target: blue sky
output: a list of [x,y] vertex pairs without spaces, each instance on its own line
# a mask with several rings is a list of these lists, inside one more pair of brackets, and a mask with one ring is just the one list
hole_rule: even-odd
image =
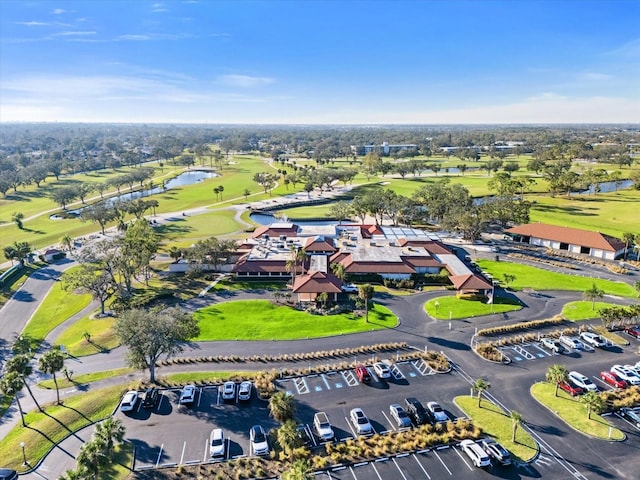
[[43,121],[318,124],[559,123],[640,122],[640,2],[636,0],[603,0],[404,1],[319,1],[178,0],[170,1],[121,0],[0,0],[0,121]]

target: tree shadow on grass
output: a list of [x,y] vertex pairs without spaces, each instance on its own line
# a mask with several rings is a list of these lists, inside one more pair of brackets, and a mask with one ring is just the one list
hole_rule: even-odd
[[28,426],[26,427],[25,427],[38,433],[48,441],[57,449],[58,449],[63,452],[71,458],[74,459],[76,458],[72,453],[65,449],[60,446],[60,443],[56,442],[45,433],[34,427]]

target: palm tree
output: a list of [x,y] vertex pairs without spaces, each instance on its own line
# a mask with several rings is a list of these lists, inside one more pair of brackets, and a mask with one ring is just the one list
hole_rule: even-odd
[[94,436],[99,439],[104,445],[104,455],[110,459],[108,460],[113,460],[114,448],[116,444],[122,443],[124,438],[125,430],[121,420],[110,417],[102,422],[97,424]]
[[624,232],[622,237],[624,244],[625,242],[624,260],[628,259],[627,258],[628,250],[631,245],[632,247],[637,236],[632,232]]
[[220,186],[218,186],[219,195],[220,197],[220,201],[222,201],[222,194],[224,190],[224,188],[221,184]]
[[555,395],[557,398],[558,392],[558,388],[560,384],[566,381],[568,377],[568,373],[567,368],[563,365],[558,364],[554,364],[548,368],[545,377],[547,382],[554,383],[555,385]]
[[300,459],[293,461],[288,470],[284,471],[281,476],[282,480],[311,480],[315,477],[312,471],[312,467],[306,459]]
[[11,397],[15,397],[21,417],[23,427],[27,427],[24,417],[24,413],[19,398],[19,394],[22,389],[24,382],[22,377],[16,372],[9,372],[4,376],[0,382],[0,390],[4,396]]
[[596,309],[595,308],[595,301],[602,299],[604,295],[604,291],[602,289],[598,288],[596,284],[592,282],[592,287],[587,290],[583,291],[583,299],[586,301],[592,301],[592,310]]
[[290,456],[295,448],[302,446],[302,442],[297,430],[297,423],[293,420],[289,418],[277,431],[277,439],[279,444],[287,456]]
[[30,395],[40,412],[43,411],[36,399],[25,378],[33,373],[33,369],[30,363],[30,357],[25,354],[18,354],[7,361],[6,366],[7,372],[15,372],[19,374],[23,381]]
[[340,263],[331,263],[330,268],[333,274],[342,281],[344,282],[344,281],[346,277],[346,273],[344,265]]
[[373,298],[374,288],[369,284],[365,284],[358,287],[358,297],[364,302],[365,310],[365,320],[367,324],[369,321],[369,301]]
[[216,197],[216,200],[218,200],[218,198],[220,191],[218,186],[217,186],[213,188],[213,191]]
[[79,468],[75,470],[68,470],[61,476],[60,476],[58,480],[85,480],[90,476],[87,471],[87,469]]
[[84,444],[80,450],[76,458],[78,468],[86,470],[88,478],[98,478],[98,474],[101,468],[108,464],[108,460],[104,453],[105,446],[101,440],[94,437],[91,441]]
[[323,308],[325,308],[326,309],[329,298],[329,296],[327,292],[321,292],[317,297],[316,299],[322,304]]
[[292,419],[295,411],[295,401],[293,396],[286,392],[277,392],[270,398],[269,405],[270,415],[277,421],[283,423],[290,419]]
[[594,411],[597,413],[601,412],[604,405],[604,402],[601,396],[596,392],[590,390],[580,397],[581,403],[585,404],[587,408],[588,419],[592,418],[591,417],[591,412]]
[[245,201],[247,201],[249,195],[251,195],[251,193],[249,189],[245,188],[243,194],[244,198],[245,196]]
[[510,417],[512,420],[512,442],[516,444],[516,435],[518,427],[522,424],[523,420],[523,416],[519,413],[517,411],[511,410],[510,413]]
[[183,255],[183,250],[175,246],[171,246],[168,252],[170,254],[169,255],[172,259],[176,261],[180,259]]
[[52,374],[56,389],[57,399],[57,403],[60,404],[59,390],[57,382],[56,373],[62,370],[64,366],[64,356],[57,346],[45,353],[39,360],[39,368],[42,372]]
[[490,383],[482,378],[479,378],[475,380],[473,387],[476,392],[477,392],[478,404],[478,408],[481,408],[481,404],[482,396],[483,392],[489,389],[490,387]]
[[74,242],[71,236],[67,234],[64,235],[64,236],[60,238],[60,245],[64,248],[65,248],[70,252],[72,251],[74,244]]

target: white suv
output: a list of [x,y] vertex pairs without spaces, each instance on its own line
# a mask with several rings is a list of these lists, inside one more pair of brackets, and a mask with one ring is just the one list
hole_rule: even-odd
[[462,449],[467,455],[475,466],[481,468],[488,467],[492,464],[490,458],[480,445],[471,440],[467,439],[462,441],[460,445]]
[[622,365],[617,364],[612,367],[611,371],[631,385],[640,385],[640,377],[631,370]]
[[597,392],[598,390],[597,386],[586,376],[576,371],[572,371],[568,373],[568,377],[571,382],[587,391],[592,391]]
[[601,336],[592,332],[581,332],[580,336],[583,342],[592,346],[593,347],[602,348],[607,346],[607,341]]
[[562,344],[570,349],[575,350],[582,350],[584,346],[581,341],[577,338],[575,337],[563,335],[559,337],[559,340]]
[[369,435],[373,433],[373,428],[371,424],[361,408],[355,408],[350,411],[350,417],[358,435]]

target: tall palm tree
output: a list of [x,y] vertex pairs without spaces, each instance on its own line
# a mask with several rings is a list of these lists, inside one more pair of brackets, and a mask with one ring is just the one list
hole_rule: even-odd
[[68,470],[61,476],[60,476],[58,480],[86,480],[90,476],[86,470],[87,469],[79,468],[75,470]]
[[625,244],[624,259],[625,261],[627,258],[628,251],[630,246],[633,246],[634,242],[636,239],[636,235],[632,232],[624,232],[622,236],[622,238]]
[[39,360],[39,369],[45,373],[52,374],[56,389],[57,399],[57,403],[60,404],[59,389],[57,382],[56,373],[62,370],[64,366],[64,356],[60,350],[56,347],[45,353]]
[[286,392],[277,392],[270,398],[269,405],[270,415],[277,421],[283,423],[290,419],[292,419],[295,412],[295,401],[293,396]]
[[8,397],[15,397],[21,417],[23,427],[27,427],[24,417],[24,413],[19,398],[19,394],[22,389],[24,382],[21,376],[16,372],[8,372],[0,381],[0,390],[2,394]]
[[567,368],[563,365],[558,364],[554,364],[548,368],[545,377],[547,382],[554,383],[555,385],[555,396],[559,395],[558,394],[558,388],[560,383],[565,382],[568,378],[568,373]]
[[111,460],[113,460],[114,448],[116,444],[122,443],[124,438],[125,430],[121,420],[110,417],[104,421],[97,424],[94,436],[102,442],[105,448],[103,453]]
[[344,281],[346,277],[346,273],[344,265],[340,263],[331,263],[330,268],[333,274],[342,281],[344,282]]
[[85,469],[87,473],[87,478],[97,478],[101,468],[108,464],[108,460],[104,453],[105,446],[101,440],[102,439],[94,438],[82,446],[76,458],[79,469]]
[[592,283],[592,287],[588,289],[583,292],[583,299],[586,301],[592,301],[592,310],[596,309],[595,308],[595,301],[603,298],[605,292],[601,289],[597,287],[596,283]]
[[604,402],[602,398],[597,392],[593,391],[589,391],[580,397],[581,403],[585,404],[587,408],[588,419],[592,418],[591,417],[591,412],[594,411],[597,413],[601,412],[604,405]]
[[60,243],[62,247],[67,249],[70,253],[72,251],[74,243],[73,240],[70,235],[66,234],[64,236],[60,238]]
[[511,410],[510,413],[510,417],[512,420],[512,442],[516,443],[516,435],[518,427],[522,424],[523,420],[523,416],[519,413],[517,411]]
[[476,392],[477,392],[478,404],[478,408],[481,408],[481,404],[482,396],[483,392],[489,389],[490,387],[490,383],[482,378],[479,378],[475,380],[473,387]]
[[278,443],[285,453],[286,455],[291,456],[293,450],[301,446],[302,446],[302,441],[297,431],[297,423],[291,419],[284,422],[282,426],[277,431],[277,437]]
[[33,373],[33,369],[30,363],[30,357],[25,354],[18,354],[7,361],[6,366],[7,372],[15,372],[19,374],[23,381],[30,395],[40,412],[43,411],[26,380],[26,378]]
[[374,288],[369,284],[365,284],[358,287],[358,297],[363,301],[365,308],[365,320],[367,324],[369,321],[369,301],[373,298]]

